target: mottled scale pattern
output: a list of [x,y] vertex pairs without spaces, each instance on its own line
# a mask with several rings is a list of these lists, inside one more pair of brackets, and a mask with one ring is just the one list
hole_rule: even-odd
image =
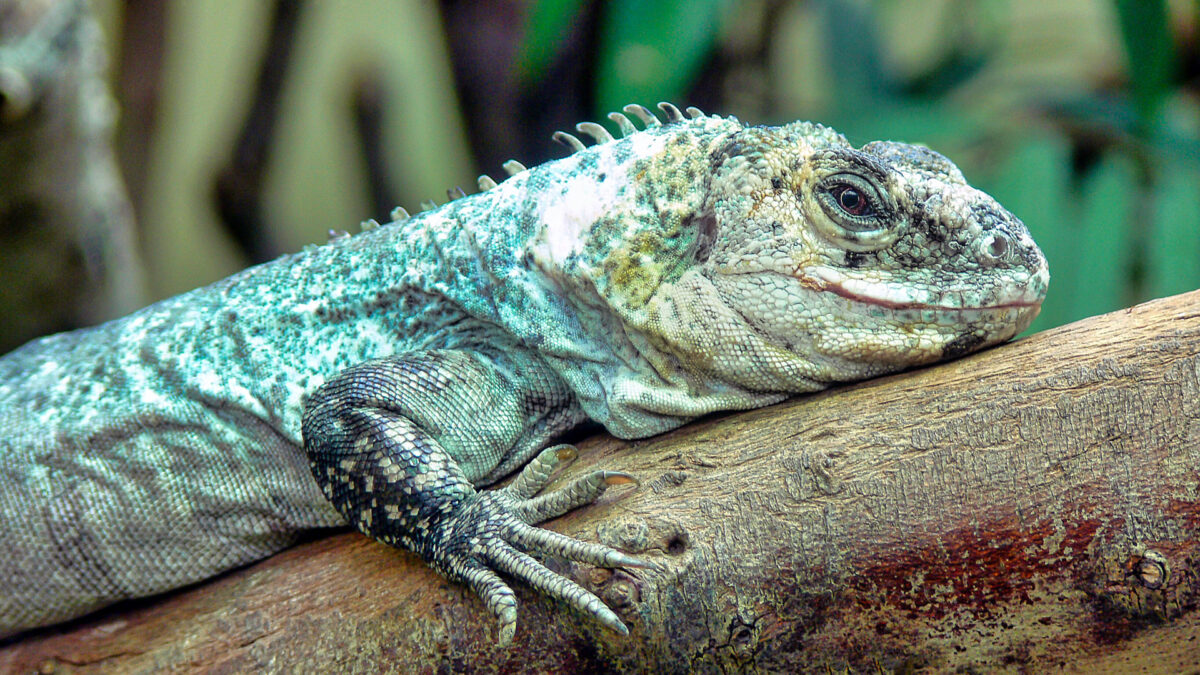
[[554,372],[517,352],[489,357],[490,347],[477,352],[457,351],[416,352],[367,362],[346,371],[314,393],[305,413],[303,431],[314,474],[326,498],[364,532],[384,542],[431,555],[429,536],[475,492],[472,485],[510,454],[520,455],[523,464],[550,439],[583,419],[564,384]]
[[[537,495],[550,472],[571,456],[569,449],[546,447],[558,434],[590,419],[621,438],[640,438],[671,429],[707,412],[762,406],[802,392],[948,358],[1009,339],[1032,322],[1048,286],[1046,262],[1021,221],[969,184],[949,160],[921,146],[879,141],[856,149],[832,129],[806,122],[763,128],[663,104],[663,120],[639,105],[611,115],[617,134],[590,123],[577,127],[594,145],[562,134],[573,154],[531,169],[509,161],[503,182],[480,178],[481,192],[411,215],[397,208],[393,224],[368,226],[100,326],[37,340],[0,359],[0,536],[9,551],[0,558],[0,637],[66,620],[120,600],[166,591],[270,555],[310,529],[350,524],[373,537],[417,552],[440,571],[474,589],[500,621],[500,640],[513,639],[517,616],[511,580],[529,584],[620,632],[624,624],[588,591],[544,568],[538,557],[555,556],[595,565],[645,565],[649,562],[533,526],[632,478],[606,470],[577,477],[563,491]],[[508,489],[479,489],[518,470],[521,476]]]

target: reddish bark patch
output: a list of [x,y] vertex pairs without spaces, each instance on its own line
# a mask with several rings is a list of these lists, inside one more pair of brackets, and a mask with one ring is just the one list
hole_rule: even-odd
[[979,527],[966,527],[948,531],[935,543],[915,542],[906,549],[883,552],[874,561],[850,576],[847,583],[854,601],[859,607],[881,609],[886,607],[906,612],[910,618],[942,619],[947,613],[969,606],[979,618],[989,618],[995,605],[1015,600],[1032,604],[1029,594],[1037,585],[1079,569],[1076,564],[1088,557],[1088,551],[1103,523],[1095,519],[1083,519],[1057,526],[1047,519],[1031,527],[1020,528],[1014,516]]

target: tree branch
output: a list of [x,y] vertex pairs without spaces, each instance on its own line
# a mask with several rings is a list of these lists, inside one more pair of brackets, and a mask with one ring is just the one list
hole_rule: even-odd
[[38,336],[98,323],[129,312],[145,304],[143,272],[130,204],[116,161],[113,145],[114,108],[106,79],[103,37],[89,3],[80,0],[52,2],[20,0],[0,3],[0,318],[0,354]]
[[520,622],[513,647],[497,648],[493,621],[477,599],[426,569],[417,558],[348,533],[313,541],[244,570],[154,603],[80,622],[67,632],[35,635],[0,652],[0,669],[28,669],[53,661],[103,668],[198,667],[217,669],[380,670],[631,671],[962,669],[977,667],[1185,670],[1200,660],[1197,575],[1200,541],[1197,469],[1200,459],[1200,297],[1199,291],[1074,323],[966,359],[794,400],[774,407],[702,421],[667,435],[627,444],[605,436],[585,442],[569,477],[598,466],[635,473],[645,482],[551,523],[555,530],[639,553],[662,564],[665,571],[611,571],[551,561],[550,565],[592,589],[628,622],[632,634],[621,638],[520,586]]

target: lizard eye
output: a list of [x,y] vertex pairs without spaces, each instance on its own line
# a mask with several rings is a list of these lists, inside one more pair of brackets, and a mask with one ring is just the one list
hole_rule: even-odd
[[857,191],[853,186],[843,185],[834,188],[830,191],[836,202],[839,207],[848,214],[854,216],[862,216],[873,215],[869,204],[865,197]]
[[828,177],[821,182],[817,190],[818,200],[826,214],[842,228],[853,233],[861,233],[885,229],[887,225],[887,203],[880,191],[874,184],[860,175],[848,173],[839,173]]
[[853,252],[877,251],[891,246],[909,229],[912,207],[906,180],[901,173],[870,156],[846,147],[815,152],[810,161],[813,169],[799,191],[807,224],[832,244]]

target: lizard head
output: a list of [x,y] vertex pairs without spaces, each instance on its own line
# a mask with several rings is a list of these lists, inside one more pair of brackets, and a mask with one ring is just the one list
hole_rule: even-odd
[[713,170],[705,205],[694,219],[697,233],[690,266],[672,283],[660,287],[648,304],[644,325],[658,348],[752,390],[799,392],[949,358],[1007,340],[1030,325],[1045,295],[1049,278],[1046,261],[1022,222],[988,195],[968,185],[956,165],[925,147],[877,141],[855,150],[840,134],[819,125],[800,122],[781,127],[743,127],[713,144],[708,161]]

